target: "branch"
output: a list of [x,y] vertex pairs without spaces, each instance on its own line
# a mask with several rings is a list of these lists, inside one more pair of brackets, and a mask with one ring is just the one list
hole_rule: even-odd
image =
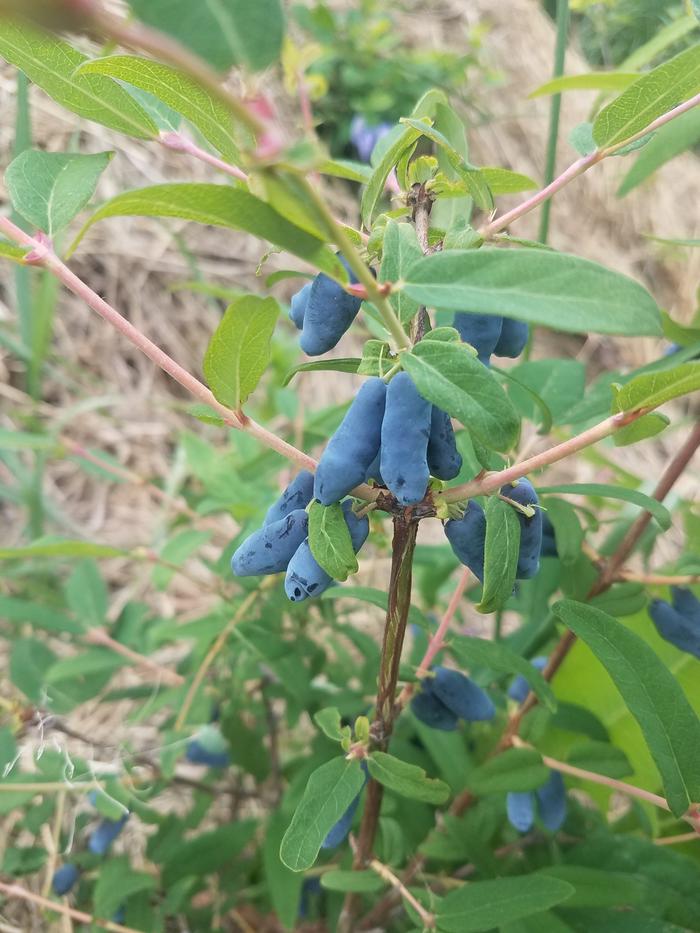
[[417,913],[420,918],[424,928],[432,931],[435,927],[435,919],[434,915],[427,911],[394,873],[387,866],[373,858],[369,863],[369,867],[384,880],[390,884],[413,909]]
[[68,917],[81,923],[93,925],[115,933],[140,933],[133,928],[109,921],[100,919],[87,913],[71,908],[64,904],[58,903],[40,895],[34,893],[17,884],[7,884],[0,881],[0,892],[10,898],[16,898],[33,903],[52,912]]
[[158,677],[158,679],[171,686],[180,686],[185,682],[185,678],[173,670],[162,666],[152,659],[137,652],[112,638],[103,628],[91,628],[84,637],[84,641],[90,644],[105,647],[128,660],[134,665],[150,672]]

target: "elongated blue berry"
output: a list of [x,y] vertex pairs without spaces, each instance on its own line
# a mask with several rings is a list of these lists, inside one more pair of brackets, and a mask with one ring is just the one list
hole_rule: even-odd
[[271,524],[281,519],[291,512],[298,509],[306,509],[313,495],[314,476],[310,471],[302,470],[290,483],[276,502],[268,509],[264,521],[265,526]]
[[104,855],[121,832],[130,815],[126,814],[117,821],[107,820],[102,820],[91,834],[88,840],[88,849],[95,854],[100,855]]
[[364,482],[368,471],[380,449],[382,421],[384,415],[387,387],[380,377],[373,377],[366,380],[355,397],[342,422],[329,441],[320,459],[315,477],[314,497],[327,506],[342,499],[356,486]]
[[521,354],[526,346],[529,334],[529,327],[527,323],[509,318],[503,318],[502,329],[497,343],[493,351],[496,356],[515,358]]
[[[521,527],[520,547],[516,575],[517,579],[528,579],[534,577],[539,569],[539,561],[542,545],[542,510],[535,507],[533,517],[528,517],[517,509],[516,511]],[[517,481],[517,485],[506,485],[501,488],[501,494],[522,505],[538,505],[538,498],[533,486],[527,479],[522,478]]]
[[381,432],[381,474],[387,486],[402,506],[419,503],[425,495],[430,475],[427,462],[427,449],[430,432],[432,406],[419,393],[411,377],[405,372],[400,372],[390,381],[386,395],[386,407]]
[[231,565],[233,572],[236,576],[246,576],[278,573],[284,571],[296,550],[307,535],[308,527],[308,515],[303,509],[293,511],[281,519],[254,532],[239,546],[232,558]]
[[[289,563],[285,580],[285,591],[289,599],[294,602],[302,601],[309,597],[319,596],[333,583],[333,579],[320,566],[313,555],[307,537],[298,548]],[[355,554],[361,549],[369,533],[369,521],[366,516],[359,518],[353,513],[351,500],[346,500],[342,505]]]
[[567,809],[566,790],[562,775],[556,771],[551,771],[549,779],[543,786],[537,789],[535,793],[537,798],[540,818],[545,827],[553,832],[561,828],[566,818]]
[[431,686],[432,693],[452,712],[458,717],[468,721],[480,721],[492,719],[495,714],[495,708],[490,698],[480,687],[459,671],[437,666],[434,670]]
[[427,451],[427,459],[430,475],[442,480],[450,480],[455,478],[460,472],[462,465],[462,458],[457,448],[456,440],[450,417],[447,413],[433,405],[431,415],[431,423]]
[[366,764],[362,762],[364,774],[364,784],[345,812],[329,831],[326,836],[321,846],[322,849],[326,849],[335,848],[343,842],[349,833],[361,796],[368,779],[368,772]]
[[290,303],[289,318],[295,325],[298,330],[302,330],[306,311],[312,286],[312,283],[307,283],[302,289],[293,296]]
[[422,681],[420,689],[414,695],[410,704],[413,715],[427,726],[444,731],[452,731],[456,729],[458,724],[458,717],[439,700],[432,691],[428,677]]
[[[517,675],[509,688],[507,693],[508,697],[519,703],[523,703],[530,691],[529,683],[523,675]],[[530,663],[539,671],[543,670],[547,662],[547,658],[542,656],[533,658]]]
[[385,485],[381,476],[381,470],[380,463],[381,455],[379,451],[368,469],[366,474],[365,481],[373,480],[380,485]]
[[558,557],[558,553],[554,527],[546,513],[544,513],[542,519],[542,543],[540,555],[543,557]]
[[470,500],[462,518],[448,520],[445,525],[445,533],[453,551],[462,564],[468,567],[477,578],[483,582],[486,521],[483,508],[474,500]]
[[54,892],[57,896],[62,896],[68,893],[74,886],[78,880],[80,873],[78,867],[71,863],[66,863],[56,870],[53,875],[51,885]]
[[463,341],[472,345],[476,350],[480,361],[485,365],[489,365],[490,357],[498,343],[501,333],[503,318],[498,316],[465,312],[458,312],[454,315],[453,326],[458,332]]
[[666,601],[659,599],[655,599],[650,602],[648,609],[649,614],[660,636],[679,649],[700,658],[700,622],[684,615]]
[[[361,306],[361,300],[345,291],[342,286],[321,272],[312,282],[306,305],[300,341],[301,348],[307,355],[314,356],[320,355],[335,347],[354,320]],[[357,281],[344,258],[340,257],[341,261],[349,273],[351,282],[356,284]]]
[[700,629],[700,601],[690,589],[676,586],[672,586],[671,589],[673,607],[681,614],[690,620],[695,622]]
[[222,751],[219,752],[207,750],[195,737],[187,744],[185,757],[191,763],[204,765],[211,768],[222,768],[227,767],[230,763],[230,757],[227,751]]
[[534,823],[535,811],[535,800],[532,792],[508,792],[506,799],[506,807],[508,820],[515,829],[522,833],[528,832],[532,827]]

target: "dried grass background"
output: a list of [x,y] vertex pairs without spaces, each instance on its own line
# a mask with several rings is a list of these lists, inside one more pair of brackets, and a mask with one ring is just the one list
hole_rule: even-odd
[[[64,434],[78,444],[104,450],[141,477],[178,479],[173,457],[180,430],[201,431],[225,448],[224,434],[201,426],[183,413],[184,392],[70,293],[62,292],[57,306],[51,361],[41,413],[49,424],[65,419]],[[172,236],[176,229],[208,281],[261,293],[265,285],[255,272],[264,246],[243,234],[191,225],[120,217],[102,223],[92,230],[70,263],[77,273],[181,364],[199,375],[203,352],[221,313],[206,297],[170,290],[173,283],[191,276]],[[695,156],[682,156],[621,202],[614,193],[629,162],[612,158],[573,183],[554,201],[550,243],[639,278],[677,320],[686,321],[693,315],[700,270],[700,251],[668,252],[644,239],[643,234],[697,237],[700,177]],[[489,0],[439,0],[430,4],[409,3],[394,16],[405,43],[437,48],[464,48],[469,31],[486,25],[485,56],[502,80],[475,92],[492,121],[471,132],[472,159],[476,164],[499,165],[542,178],[549,99],[526,100],[526,94],[551,76],[554,26],[535,0],[515,0],[495,4]],[[161,537],[168,513],[144,484],[104,485],[67,459],[54,461],[47,470],[45,493],[65,518],[63,532],[122,547],[152,546]],[[149,144],[126,139],[96,125],[80,123],[81,149],[89,153],[113,148],[118,152],[97,191],[104,200],[124,189],[173,180],[222,180],[203,166]],[[186,566],[190,577],[179,576],[165,594],[150,587],[150,566],[112,559],[103,565],[112,593],[112,617],[131,598],[145,599],[161,614],[185,620],[203,613],[213,581],[195,560]],[[661,341],[549,335],[538,333],[535,356],[578,355],[587,361],[591,377],[602,369],[631,368],[656,358],[662,351]],[[54,152],[70,147],[79,122],[39,92],[32,90],[33,144]],[[659,439],[615,452],[616,462],[647,478],[649,489],[680,442],[678,433],[670,430]],[[79,730],[116,746],[134,732],[126,723],[127,705],[83,706],[71,717]],[[0,348],[0,427],[18,426],[15,416],[30,409],[22,392],[22,364]],[[311,408],[350,397],[352,380],[326,374],[301,380],[304,405]],[[587,118],[591,95],[579,93],[564,95],[558,165],[560,171],[577,156],[565,141],[569,130]],[[0,71],[0,150],[4,167],[11,159],[15,84],[12,68]],[[37,930],[64,929],[37,912],[15,905],[1,910],[8,929]],[[4,502],[0,506],[1,541],[9,547],[23,540],[25,515]],[[610,480],[583,460],[562,465],[550,474],[558,480]],[[11,269],[0,265],[0,320],[15,320]],[[335,184],[332,195],[336,211],[356,222],[357,209],[344,186]],[[365,561],[361,572],[367,581],[382,587],[387,577],[387,560]],[[671,531],[659,547],[660,560],[674,555],[681,539]],[[518,221],[516,234],[528,237],[536,234],[537,213]],[[236,531],[233,520],[217,516],[218,543]],[[567,56],[567,73],[590,70],[572,49]],[[144,847],[131,829],[124,842],[137,855]],[[697,482],[688,475],[679,486],[686,496],[696,494]],[[274,287],[278,297],[287,300],[295,287],[289,282]],[[27,736],[26,755],[36,751],[37,734]],[[83,755],[92,750],[70,740],[70,750]],[[264,273],[289,262],[273,256]],[[158,733],[139,725],[146,743]],[[297,110],[289,108],[287,119],[294,130]],[[351,335],[338,353],[354,347]],[[678,404],[677,414],[687,413],[687,403]],[[502,211],[518,200],[503,199]],[[94,758],[104,760],[104,753],[95,747]],[[366,621],[376,630],[377,616]],[[440,529],[427,527],[428,538]]]

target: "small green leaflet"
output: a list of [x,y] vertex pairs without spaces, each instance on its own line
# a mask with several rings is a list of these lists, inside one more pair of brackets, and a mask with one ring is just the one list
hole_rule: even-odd
[[427,306],[441,309],[503,315],[564,331],[659,336],[661,332],[659,309],[650,294],[636,281],[593,262],[563,253],[525,248],[516,250],[485,248],[480,250],[447,250],[420,259],[407,271],[403,288],[409,296]]
[[358,563],[352,545],[349,529],[340,502],[327,507],[313,499],[308,511],[308,540],[313,556],[324,571],[334,579],[343,582],[351,574],[358,571]]
[[591,740],[579,743],[571,748],[567,756],[567,762],[573,766],[614,778],[621,778],[631,775],[634,770],[625,753],[620,749],[606,742],[595,741]]
[[556,94],[570,90],[623,90],[638,79],[639,75],[635,72],[613,71],[615,72],[593,72],[577,75],[563,76],[549,81],[541,85],[529,95],[530,99],[545,95]]
[[282,385],[287,386],[296,375],[301,372],[333,371],[356,374],[362,361],[360,358],[338,358],[334,359],[325,359],[306,362],[297,365],[287,372],[283,380]]
[[208,345],[203,362],[204,376],[215,397],[222,404],[237,410],[245,402],[256,387],[270,360],[270,341],[280,308],[274,298],[263,299],[249,294],[233,302],[227,309]]
[[483,881],[471,882],[449,893],[442,899],[437,916],[438,929],[447,933],[478,933],[492,930],[514,921],[542,912],[572,896],[575,890],[571,884],[539,874],[531,874]]
[[638,722],[661,776],[671,812],[679,818],[693,802],[700,800],[700,721],[675,678],[645,641],[604,612],[571,600],[562,600],[551,607],[556,616],[584,641],[608,671],[629,710]]
[[[566,903],[567,908],[630,906],[648,904],[650,893],[648,880],[626,871],[614,871],[569,864],[558,864],[544,867],[541,871],[543,876],[558,879],[572,884],[576,891]],[[649,933],[655,929],[659,933],[682,933],[679,927],[668,929],[665,923],[653,923],[648,927]],[[646,926],[640,917],[635,925],[642,929]]]
[[700,362],[688,362],[672,369],[640,375],[629,382],[616,394],[614,401],[614,411],[632,411],[641,408],[655,408],[674,398],[700,390]]
[[38,540],[28,545],[14,548],[0,548],[0,559],[22,559],[34,557],[110,557],[123,556],[129,552],[114,547],[78,540],[48,538]]
[[655,499],[636,490],[623,487],[597,483],[583,483],[579,484],[564,484],[542,487],[538,487],[539,494],[565,493],[582,495],[597,496],[604,498],[617,499],[635,504],[648,511],[654,516],[661,528],[667,530],[671,524],[671,517],[667,508]]
[[696,145],[700,137],[700,107],[695,108],[676,118],[658,130],[653,138],[639,155],[623,180],[617,192],[617,197],[623,197],[644,181],[661,166],[676,156]]
[[77,75],[98,74],[121,80],[151,94],[191,122],[212,145],[227,159],[238,160],[238,148],[234,140],[231,115],[226,106],[189,77],[170,67],[154,60],[128,55],[115,55],[84,62],[77,70]]
[[538,185],[536,181],[526,175],[499,167],[483,167],[478,170],[493,195],[501,195],[536,189]]
[[95,191],[99,178],[113,157],[114,152],[106,152],[90,155],[63,153],[52,153],[29,149],[24,151],[11,162],[5,173],[5,181],[15,210],[32,225],[51,237],[67,226],[89,201]]
[[331,870],[321,875],[321,886],[327,890],[344,892],[371,893],[381,890],[387,883],[372,870],[353,871],[349,870]]
[[22,264],[23,264],[24,257],[29,250],[29,247],[19,247],[1,240],[0,241],[0,257]]
[[[382,260],[379,276],[379,282],[395,282],[401,280],[406,270],[418,259],[422,257],[422,251],[418,243],[414,225],[389,219],[386,225],[383,239]],[[416,313],[420,305],[400,290],[390,294],[389,299],[403,324],[407,324]]]
[[112,79],[101,75],[76,75],[75,72],[88,58],[64,41],[4,17],[0,22],[0,55],[25,73],[29,79],[57,102],[73,113],[137,138],[150,139],[158,136],[158,128],[150,117],[128,92]]
[[467,775],[467,783],[470,790],[479,796],[490,793],[519,792],[533,791],[547,782],[550,772],[543,762],[542,757],[535,749],[511,748],[488,760]]
[[554,527],[557,545],[557,551],[559,558],[563,564],[575,564],[580,556],[585,535],[576,511],[573,505],[563,499],[555,498],[547,498],[544,504],[546,514]]
[[477,609],[480,613],[490,613],[503,606],[512,595],[515,582],[520,542],[520,523],[514,508],[496,496],[490,496],[487,501],[485,509],[486,521],[486,531],[484,565],[484,576],[482,597]]
[[630,445],[657,435],[670,424],[670,420],[667,416],[655,412],[644,415],[628,425],[616,431],[613,437],[614,444],[618,447]]
[[349,731],[348,727],[343,727],[339,710],[335,707],[327,707],[315,712],[313,716],[314,722],[329,739],[336,741],[341,741],[344,736],[343,728]]
[[700,247],[700,238],[686,238],[678,237],[672,238],[653,236],[655,235],[645,234],[645,237],[650,240],[669,246],[674,246],[689,247],[693,248]]
[[244,65],[254,70],[261,70],[276,61],[280,55],[284,31],[284,16],[280,0],[258,0],[253,4],[243,0],[200,0],[194,4],[191,0],[128,0],[138,19],[174,37],[216,69],[222,71],[228,70],[232,65]]
[[89,228],[98,221],[112,216],[174,217],[201,223],[241,230],[266,240],[307,261],[340,282],[347,282],[347,273],[331,249],[316,238],[290,222],[272,207],[246,190],[226,185],[195,183],[158,185],[124,192],[106,203],[88,220],[71,246],[69,252],[73,252]]
[[402,356],[403,367],[409,373],[423,397],[444,410],[464,424],[489,449],[506,451],[515,443],[519,430],[519,420],[513,405],[494,377],[463,343],[423,340]]
[[384,752],[372,752],[367,760],[368,769],[372,777],[387,788],[404,797],[438,805],[444,803],[450,795],[450,790],[447,784],[438,779],[429,779],[422,768],[412,765]]
[[147,892],[153,890],[156,885],[155,879],[152,875],[134,870],[126,856],[112,857],[100,863],[98,877],[94,889],[94,909],[96,914],[101,917],[109,917],[130,897],[140,892]]
[[358,760],[347,760],[343,758],[335,758],[316,769],[309,778],[303,797],[282,840],[280,854],[281,861],[293,871],[303,871],[311,867],[316,860],[323,841],[330,830],[343,815],[364,786],[365,776]]
[[361,205],[361,217],[366,228],[370,228],[372,216],[383,191],[387,178],[405,150],[411,147],[421,135],[420,131],[407,126],[385,153],[378,164],[374,169],[363,194]]
[[639,78],[597,115],[593,125],[593,137],[600,148],[618,145],[643,130],[658,117],[700,92],[700,44],[696,44]]

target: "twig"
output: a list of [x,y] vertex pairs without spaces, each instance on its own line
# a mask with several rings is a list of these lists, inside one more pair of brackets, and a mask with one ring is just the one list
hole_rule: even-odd
[[181,686],[185,681],[185,677],[172,670],[162,666],[152,659],[137,652],[112,638],[105,630],[97,627],[88,630],[84,636],[84,641],[90,644],[102,646],[107,648],[132,662],[136,666],[155,674],[161,681],[171,686]]
[[700,834],[697,832],[690,832],[667,837],[661,837],[654,839],[654,843],[661,846],[678,844],[700,840]]
[[270,763],[270,769],[274,793],[274,802],[275,808],[279,803],[283,790],[283,785],[279,749],[279,731],[278,718],[274,710],[272,701],[268,694],[268,688],[270,680],[267,676],[263,676],[260,687],[261,697],[265,710],[268,728]]
[[240,181],[248,181],[248,174],[241,169],[221,159],[197,145],[191,140],[178,131],[162,132],[158,140],[163,147],[169,150],[189,155]]
[[52,844],[49,850],[46,864],[44,881],[42,887],[42,896],[46,896],[50,893],[51,885],[57,862],[60,844],[60,837],[64,811],[66,795],[65,791],[57,795],[51,836]]
[[426,910],[409,890],[405,886],[401,881],[387,866],[373,858],[369,863],[369,867],[384,880],[390,884],[400,894],[419,916],[423,925],[426,929],[431,930],[435,928],[435,918],[433,914]]
[[90,914],[71,908],[64,904],[60,904],[40,895],[34,893],[17,884],[7,884],[0,881],[0,892],[11,898],[18,898],[38,905],[55,913],[67,916],[82,923],[91,924],[114,933],[140,933],[133,928],[109,921],[100,919]]
[[[544,178],[545,186],[550,185],[554,178],[561,107],[561,92],[552,96],[550,104],[550,115]],[[554,57],[553,78],[558,78],[564,73],[569,17],[569,0],[557,0],[556,7],[556,39]],[[540,223],[538,239],[541,243],[546,244],[548,236],[551,205],[551,198],[544,202]]]

